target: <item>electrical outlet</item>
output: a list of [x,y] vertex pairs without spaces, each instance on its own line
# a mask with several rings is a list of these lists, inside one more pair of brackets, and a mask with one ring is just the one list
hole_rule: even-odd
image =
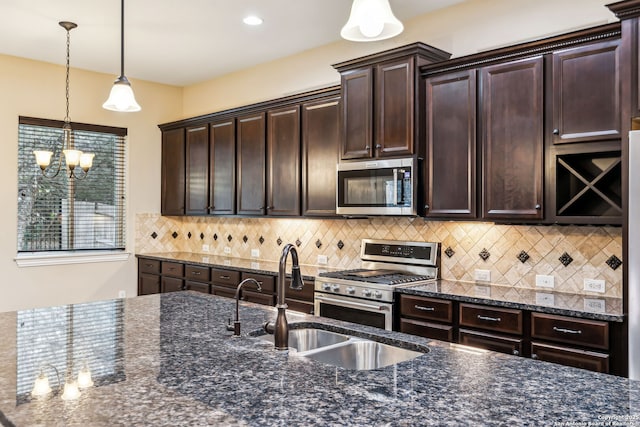
[[318,255],[317,258],[317,264],[320,265],[327,265],[328,263],[328,257],[325,255]]
[[585,311],[600,313],[604,313],[605,311],[605,300],[599,299],[584,298],[584,307]]
[[251,262],[251,267],[252,269],[256,269],[259,270],[260,268],[260,263],[258,262]]
[[474,277],[475,281],[490,282],[491,278],[491,271],[489,270],[475,269],[474,273]]
[[605,282],[604,280],[594,279],[584,279],[583,284],[585,292],[586,291],[604,293],[605,291]]
[[251,257],[254,258],[259,258],[260,256],[260,250],[258,249],[252,249],[251,252]]
[[202,251],[204,252],[208,252],[210,250],[210,246],[207,244],[203,244],[202,247]]
[[475,296],[482,297],[490,297],[490,292],[491,288],[490,286],[480,285],[476,285],[475,284],[474,289]]
[[539,287],[550,288],[554,288],[554,276],[546,275],[537,275],[535,276],[536,286]]
[[549,293],[537,292],[535,293],[536,299],[536,304],[540,305],[549,306],[554,306],[555,301],[554,300],[554,295]]
[[119,290],[118,294],[118,298],[126,298],[126,291],[124,290]]
[[230,254],[231,252],[231,248],[229,247],[225,247],[224,249],[224,253],[226,254]]

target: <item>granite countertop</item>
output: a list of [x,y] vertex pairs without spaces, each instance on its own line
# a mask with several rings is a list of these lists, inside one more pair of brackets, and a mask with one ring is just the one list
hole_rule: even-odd
[[[187,291],[117,300],[0,314],[0,329],[3,337],[0,349],[0,422],[3,426],[60,425],[105,426],[191,426],[218,425],[243,426],[302,425],[306,426],[373,425],[405,426],[422,425],[543,425],[640,425],[640,382],[515,356],[480,351],[428,339],[323,318],[287,313],[293,328],[314,323],[319,327],[413,348],[429,348],[429,352],[408,362],[368,371],[346,370],[276,350],[254,337],[264,320],[274,318],[273,308],[241,302],[242,338],[233,338],[224,325],[236,306],[233,300]],[[94,385],[83,390],[78,400],[64,401],[56,391],[55,373],[49,365],[55,365],[63,378],[86,364],[93,371]],[[32,398],[29,393],[40,368],[52,378],[53,393],[43,398]]]
[[624,321],[622,298],[604,297],[598,294],[590,295],[584,295],[565,293],[544,289],[530,289],[478,283],[442,280],[428,284],[395,289],[398,293],[430,297],[434,297],[465,302],[519,309],[599,320],[619,322]]
[[[178,261],[198,265],[220,268],[231,267],[238,270],[258,274],[277,275],[279,270],[279,262],[255,259],[247,259],[187,252],[164,252],[160,253],[146,253],[136,254],[137,257],[142,257],[152,259]],[[302,264],[300,266],[302,277],[307,280],[312,280],[321,272],[337,270],[339,269],[322,266]],[[290,265],[286,273],[290,274]]]

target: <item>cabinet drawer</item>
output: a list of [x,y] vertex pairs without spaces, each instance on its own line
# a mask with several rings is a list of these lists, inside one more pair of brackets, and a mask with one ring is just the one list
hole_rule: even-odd
[[[270,293],[274,293],[275,289],[275,276],[257,274],[249,273],[242,273],[242,279],[252,278],[259,282],[262,289],[260,292],[269,294]],[[253,291],[254,288],[250,286],[249,288]]]
[[144,259],[140,258],[139,261],[139,273],[160,274],[160,261],[156,260]]
[[312,302],[308,302],[304,301],[291,299],[287,298],[285,301],[288,306],[288,309],[291,310],[307,314],[314,314],[314,305]]
[[240,272],[238,271],[211,268],[211,282],[218,285],[231,287],[236,288],[240,281]]
[[535,359],[589,370],[598,372],[609,373],[609,355],[604,353],[595,352],[576,349],[533,342],[531,345],[531,357]]
[[531,332],[533,338],[548,340],[568,344],[578,345],[600,349],[609,349],[609,331],[607,322],[574,318],[562,316],[539,313],[532,313]]
[[171,262],[167,262],[163,261],[162,263],[161,270],[162,275],[166,276],[177,277],[183,277],[184,271],[184,265],[180,263]]
[[267,293],[263,293],[245,290],[243,286],[242,295],[242,300],[259,304],[267,305],[272,306],[274,305],[274,298],[273,294]]
[[291,279],[287,277],[285,284],[286,285],[285,292],[285,297],[294,299],[298,300],[307,301],[313,302],[314,298],[314,281],[310,281],[306,280],[303,281],[304,287],[300,290],[290,289]]
[[465,345],[513,355],[522,355],[522,350],[523,340],[521,339],[491,334],[468,330],[462,329],[459,332],[459,343]]
[[400,312],[401,316],[423,319],[439,321],[450,323],[452,322],[452,309],[453,303],[450,301],[400,294]]
[[185,289],[204,293],[210,293],[210,286],[209,284],[191,281],[186,281],[185,284]]
[[211,288],[211,293],[215,295],[230,298],[235,298],[235,289],[234,291],[231,287],[223,286],[218,286],[212,285]]
[[201,266],[185,265],[185,278],[201,282],[209,282],[210,278],[210,268]]
[[183,280],[181,279],[169,277],[162,277],[161,284],[161,292],[164,293],[169,292],[180,291],[184,289],[183,285]]
[[522,335],[523,315],[521,310],[480,306],[469,304],[460,304],[459,322],[461,326],[465,326],[480,329]]
[[416,320],[404,318],[400,318],[400,331],[405,333],[444,341],[453,342],[453,326],[424,322]]

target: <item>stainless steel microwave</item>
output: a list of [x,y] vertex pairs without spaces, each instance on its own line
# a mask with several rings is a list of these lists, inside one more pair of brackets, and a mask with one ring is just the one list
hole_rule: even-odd
[[416,212],[417,158],[406,158],[362,161],[339,163],[337,167],[337,202],[336,213],[342,215],[366,216],[371,215],[413,216]]

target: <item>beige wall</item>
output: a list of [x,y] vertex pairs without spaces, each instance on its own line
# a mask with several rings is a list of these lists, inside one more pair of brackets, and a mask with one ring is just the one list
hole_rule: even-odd
[[288,95],[339,83],[339,76],[331,64],[418,41],[424,42],[451,53],[456,57],[515,43],[615,21],[613,14],[605,7],[612,0],[470,0],[463,3],[405,22],[405,31],[398,37],[376,43],[359,43],[340,41],[285,58],[227,75],[185,88],[183,118],[191,117]]
[[[60,66],[7,56],[0,56],[0,92],[2,96],[0,107],[1,175],[3,208],[0,212],[0,269],[2,276],[0,283],[0,311],[112,298],[122,289],[129,295],[136,295],[136,264],[133,255],[127,262],[116,262],[21,268],[16,266],[17,180],[17,147],[18,119],[19,115],[60,120],[64,119],[65,99],[64,94],[65,68]],[[135,212],[159,212],[160,188],[160,132],[156,124],[174,119],[182,112],[182,88],[173,87],[133,80],[136,96],[143,108],[139,113],[125,114],[106,111],[100,107],[108,95],[114,76],[71,69],[71,87],[70,114],[72,121],[128,128],[127,249],[133,253],[135,230]]]

